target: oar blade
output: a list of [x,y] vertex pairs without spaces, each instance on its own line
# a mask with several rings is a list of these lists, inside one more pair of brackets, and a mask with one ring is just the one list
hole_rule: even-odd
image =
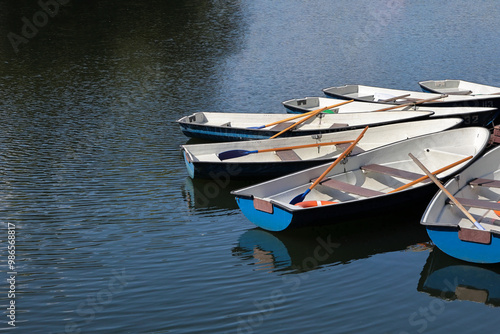
[[298,195],[291,200],[289,204],[294,205],[298,203],[303,202],[306,196],[310,191],[310,189],[308,189],[303,193]]
[[252,127],[247,127],[247,129],[261,129],[267,127],[264,125],[260,126]]
[[218,154],[217,153],[218,158],[222,161],[224,160],[231,159],[247,155],[252,153],[256,153],[258,151],[239,150],[228,150],[230,151],[225,151]]

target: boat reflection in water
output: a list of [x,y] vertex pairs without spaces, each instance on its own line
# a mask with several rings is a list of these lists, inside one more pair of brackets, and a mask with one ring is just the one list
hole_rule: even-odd
[[483,303],[492,306],[500,306],[500,266],[496,265],[484,265],[474,264],[458,260],[447,255],[441,251],[435,246],[428,258],[421,274],[417,290],[445,300],[463,300]]
[[272,272],[297,273],[313,270],[330,265],[347,264],[355,260],[367,258],[376,254],[398,251],[426,249],[429,239],[425,231],[418,223],[418,215],[409,214],[402,220],[381,221],[359,220],[321,228],[306,228],[276,233],[256,228],[247,231],[240,236],[238,246],[233,248],[233,255],[238,256],[256,266],[256,270],[264,270]]
[[182,190],[182,194],[190,210],[214,208],[219,209],[238,209],[234,196],[230,194],[231,191],[238,188],[252,184],[252,181],[234,181],[221,176],[213,179],[191,179],[190,177],[186,177],[183,189]]

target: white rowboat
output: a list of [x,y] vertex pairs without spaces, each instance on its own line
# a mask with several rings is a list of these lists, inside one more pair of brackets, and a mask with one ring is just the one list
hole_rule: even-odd
[[[430,110],[435,113],[429,118],[438,118],[459,117],[463,119],[463,126],[486,126],[496,119],[500,112],[497,108],[491,107],[471,107],[467,106],[447,107],[431,107],[425,105],[412,105],[404,106],[391,110],[396,111],[411,111]],[[341,102],[342,99],[322,97],[307,97],[300,99],[293,99],[282,102],[288,113],[303,113],[322,108]],[[365,112],[374,112],[381,109],[394,106],[394,105],[369,102],[360,102],[358,101],[324,111],[326,113],[336,113],[334,114]]]
[[[263,125],[284,120],[290,118],[289,114],[232,113],[203,112],[199,112],[183,117],[177,121],[181,129],[186,136],[215,141],[231,141],[261,139],[267,139],[277,134],[288,127],[293,125],[295,121],[285,122],[266,128],[257,128]],[[364,128],[366,125],[371,127],[427,118],[434,113],[430,111],[405,111],[401,112],[355,113],[351,114],[328,114],[320,113],[297,126],[298,127],[284,133],[279,137],[286,137],[319,134]]]
[[[350,143],[344,143],[333,145],[302,147],[309,145],[314,145],[353,140],[363,131],[359,129],[318,135],[233,142],[186,145],[181,146],[189,175],[193,178],[212,178],[223,173],[233,179],[250,178],[267,178],[276,177],[308,168],[331,161],[337,157]],[[358,143],[353,153],[356,154],[399,141],[431,133],[443,131],[460,126],[462,120],[458,118],[448,118],[399,123],[371,128],[365,135],[362,141]],[[235,152],[231,158],[221,160],[220,153]],[[259,150],[264,152],[252,153]],[[281,148],[290,148],[285,150]]]
[[420,104],[424,107],[475,107],[500,108],[500,95],[449,95],[438,93],[430,93],[407,90],[403,90],[361,85],[343,85],[345,86],[332,87],[323,89],[324,94],[330,97],[350,100],[379,103],[384,104],[393,104],[393,105],[416,102],[424,100],[430,101]]
[[473,96],[478,95],[496,95],[500,94],[500,87],[493,86],[475,83],[467,81],[461,80],[453,80],[447,79],[445,80],[434,80],[420,81],[419,84],[423,91],[426,92],[443,94],[456,95],[469,95]]

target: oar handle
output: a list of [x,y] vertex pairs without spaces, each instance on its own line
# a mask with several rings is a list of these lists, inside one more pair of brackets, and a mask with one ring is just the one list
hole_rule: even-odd
[[375,110],[375,112],[392,110],[395,109],[412,105],[416,105],[424,103],[430,102],[443,98],[447,97],[449,95],[443,94],[441,96],[433,98],[428,99],[424,99],[417,101],[404,104],[397,105],[381,109]]
[[311,118],[317,115],[321,112],[328,109],[346,104],[355,101],[353,100],[348,100],[350,101],[345,101],[337,104],[318,109],[309,114],[308,116],[296,122],[290,126],[276,134],[269,138],[273,139],[277,137],[283,133],[293,128]]
[[364,129],[354,142],[333,162],[320,176],[308,189],[311,190],[318,184],[319,184],[328,173],[343,159],[353,150],[356,145],[362,138],[369,127],[367,125]]
[[[432,174],[435,175],[439,174],[466,161],[471,159],[474,156],[469,156],[465,158],[446,166],[433,172]],[[406,189],[429,178],[427,175],[425,175],[413,181],[393,190],[388,193],[392,193]]]
[[485,230],[483,226],[476,221],[476,220],[465,208],[441,183],[419,160],[410,153],[409,154],[410,158],[424,171],[427,175],[446,195],[450,199],[465,215],[477,228],[481,230]]

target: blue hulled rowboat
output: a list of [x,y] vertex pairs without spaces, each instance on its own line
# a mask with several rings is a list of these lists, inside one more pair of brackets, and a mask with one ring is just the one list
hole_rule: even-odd
[[242,212],[248,219],[261,228],[272,231],[279,231],[292,228],[326,224],[333,224],[342,220],[388,212],[401,205],[414,201],[430,200],[437,187],[433,184],[420,182],[400,191],[392,192],[411,181],[422,177],[419,167],[407,155],[412,153],[433,172],[459,161],[463,162],[437,175],[441,179],[454,175],[473,160],[463,161],[467,157],[474,157],[483,152],[488,142],[490,133],[486,128],[470,127],[441,132],[405,140],[350,157],[335,166],[318,185],[311,190],[304,201],[315,203],[310,207],[289,204],[298,195],[306,193],[313,181],[319,177],[331,164],[322,165],[238,190],[232,192]]
[[436,246],[450,256],[466,261],[476,263],[500,263],[500,206],[498,202],[500,198],[500,145],[485,154],[461,173],[446,183],[445,187],[469,212],[486,230],[482,231],[478,230],[455,205],[449,204],[448,198],[444,192],[439,191],[429,204],[421,220],[421,224],[425,225],[429,236]]

